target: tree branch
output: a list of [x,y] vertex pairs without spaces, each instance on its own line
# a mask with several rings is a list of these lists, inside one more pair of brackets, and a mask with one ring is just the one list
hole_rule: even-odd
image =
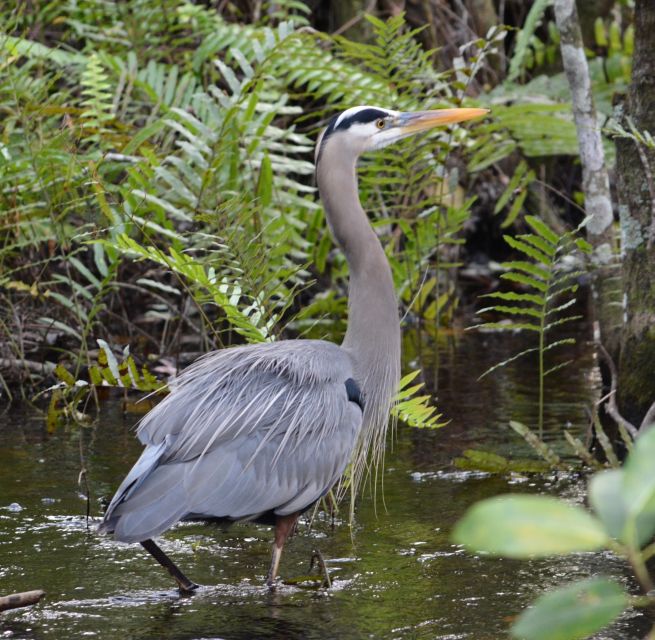
[[0,611],[2,611],[29,606],[38,603],[45,594],[45,591],[41,590],[35,590],[13,594],[6,596],[0,596]]
[[637,428],[620,414],[616,401],[617,381],[618,377],[616,367],[613,360],[608,352],[598,340],[597,345],[599,353],[606,363],[609,369],[611,378],[611,388],[607,398],[608,402],[605,405],[605,409],[610,416],[620,425],[624,427],[633,438],[636,438],[638,434]]

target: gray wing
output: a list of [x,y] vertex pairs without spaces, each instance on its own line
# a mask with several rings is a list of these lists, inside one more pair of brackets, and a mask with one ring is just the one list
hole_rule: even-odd
[[184,517],[220,517],[245,520],[273,510],[279,516],[302,510],[327,492],[341,476],[349,460],[362,423],[361,407],[349,400],[345,382],[353,376],[351,358],[339,347],[324,341],[288,341],[228,349],[210,354],[187,369],[178,379],[172,393],[145,417],[137,432],[146,449],[119,488],[99,528],[124,541],[135,542],[157,535]]

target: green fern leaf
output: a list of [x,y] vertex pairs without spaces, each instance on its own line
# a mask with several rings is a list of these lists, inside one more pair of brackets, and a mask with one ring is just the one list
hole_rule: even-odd
[[552,261],[551,257],[542,252],[533,246],[527,243],[510,236],[505,235],[504,238],[508,245],[514,249],[520,251],[537,262],[547,266],[551,265]]

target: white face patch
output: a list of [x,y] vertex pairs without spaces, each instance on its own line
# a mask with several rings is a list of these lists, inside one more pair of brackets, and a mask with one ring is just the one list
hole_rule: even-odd
[[398,138],[400,132],[394,123],[401,112],[382,108],[363,105],[350,108],[341,113],[333,120],[319,137],[315,158],[317,162],[320,156],[320,151],[326,140],[334,136],[342,141],[341,144],[346,145],[358,155],[368,150],[377,149],[386,146]]

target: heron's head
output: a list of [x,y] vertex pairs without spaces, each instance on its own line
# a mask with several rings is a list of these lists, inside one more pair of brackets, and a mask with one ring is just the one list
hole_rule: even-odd
[[403,138],[435,127],[460,122],[487,114],[488,109],[472,108],[457,108],[415,112],[402,112],[370,106],[357,106],[349,109],[334,117],[318,138],[316,149],[317,162],[324,145],[338,143],[343,153],[356,157],[367,151],[379,149]]

